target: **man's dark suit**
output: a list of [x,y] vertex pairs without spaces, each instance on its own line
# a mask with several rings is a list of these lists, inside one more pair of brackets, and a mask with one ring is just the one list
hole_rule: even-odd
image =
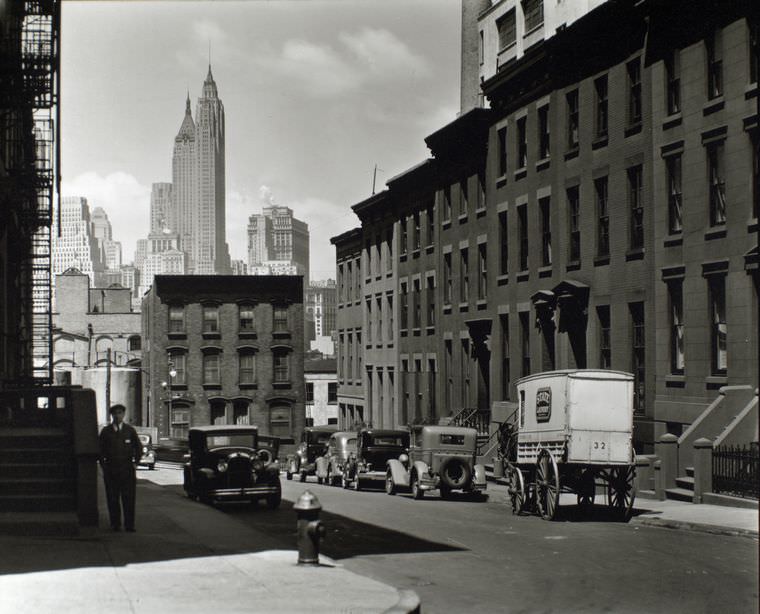
[[122,423],[117,431],[113,423],[103,428],[100,434],[100,459],[102,467],[111,526],[118,529],[121,525],[121,509],[123,508],[125,528],[134,530],[135,512],[135,492],[136,482],[135,467],[141,456],[141,445],[137,434],[134,428],[126,423]]

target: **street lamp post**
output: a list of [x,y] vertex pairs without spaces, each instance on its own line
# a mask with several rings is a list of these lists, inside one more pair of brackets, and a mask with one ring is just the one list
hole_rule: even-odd
[[171,436],[171,430],[170,430],[172,410],[173,392],[173,381],[177,374],[173,361],[169,361],[168,364],[169,369],[168,373],[169,377],[168,388],[169,393],[168,408],[167,433],[167,436]]

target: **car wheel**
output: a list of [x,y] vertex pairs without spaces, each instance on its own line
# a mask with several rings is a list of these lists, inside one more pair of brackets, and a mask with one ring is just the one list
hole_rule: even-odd
[[267,507],[271,510],[275,510],[280,506],[281,502],[281,492],[278,492],[274,494],[268,495],[266,499]]
[[422,499],[424,496],[424,492],[421,488],[419,479],[416,473],[412,476],[411,489],[413,499],[418,500]]
[[299,476],[300,483],[301,482],[305,482],[306,480],[306,474],[305,472],[301,472]]
[[385,485],[385,490],[386,494],[391,495],[396,495],[397,491],[391,472],[389,471],[386,476]]

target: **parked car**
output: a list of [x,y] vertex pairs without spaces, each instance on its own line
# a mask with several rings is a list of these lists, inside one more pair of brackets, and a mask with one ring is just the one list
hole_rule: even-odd
[[164,438],[159,438],[154,448],[157,457],[161,459],[162,463],[175,463],[184,464],[188,451],[188,439]]
[[259,435],[259,457],[267,463],[277,463],[277,467],[279,471],[279,452],[281,441],[279,437],[266,435]]
[[326,454],[319,463],[317,475],[325,484],[334,485],[342,484],[344,488],[348,488],[350,483],[346,480],[347,476],[344,471],[349,460],[350,455],[356,452],[357,437],[358,435],[356,431],[340,431],[333,434],[329,440]]
[[304,482],[307,476],[316,474],[316,460],[324,455],[326,451],[328,441],[331,435],[336,432],[337,427],[332,427],[320,426],[318,427],[307,427],[303,430],[300,443],[294,455],[288,457],[286,467],[286,479],[291,480],[294,475],[300,475],[300,481]]
[[410,435],[408,430],[389,430],[366,428],[359,430],[357,438],[357,448],[355,453],[350,454],[344,474],[346,480],[355,490],[359,490],[368,482],[384,482],[386,478],[388,461],[393,459],[408,458]]
[[387,467],[386,480],[386,493],[393,496],[400,491],[409,491],[415,499],[422,499],[426,491],[438,489],[442,498],[447,498],[453,490],[458,490],[481,497],[486,488],[486,478],[484,465],[476,464],[476,452],[477,430],[465,427],[420,425],[412,427],[408,458],[389,459]]
[[229,500],[249,500],[254,503],[264,499],[271,510],[277,508],[281,501],[281,487],[278,464],[272,460],[271,449],[260,444],[257,426],[204,426],[189,429],[189,457],[184,467],[184,488],[188,496],[206,502]]
[[156,454],[153,448],[152,439],[150,435],[144,434],[139,434],[138,437],[142,447],[142,453],[138,465],[141,466],[146,466],[151,470],[155,470]]

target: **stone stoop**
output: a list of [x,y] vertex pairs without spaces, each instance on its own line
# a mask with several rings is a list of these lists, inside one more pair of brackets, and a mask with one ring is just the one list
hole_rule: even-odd
[[694,491],[694,467],[685,467],[686,475],[676,478],[676,487],[667,489],[665,490],[666,498],[668,499],[693,503]]

